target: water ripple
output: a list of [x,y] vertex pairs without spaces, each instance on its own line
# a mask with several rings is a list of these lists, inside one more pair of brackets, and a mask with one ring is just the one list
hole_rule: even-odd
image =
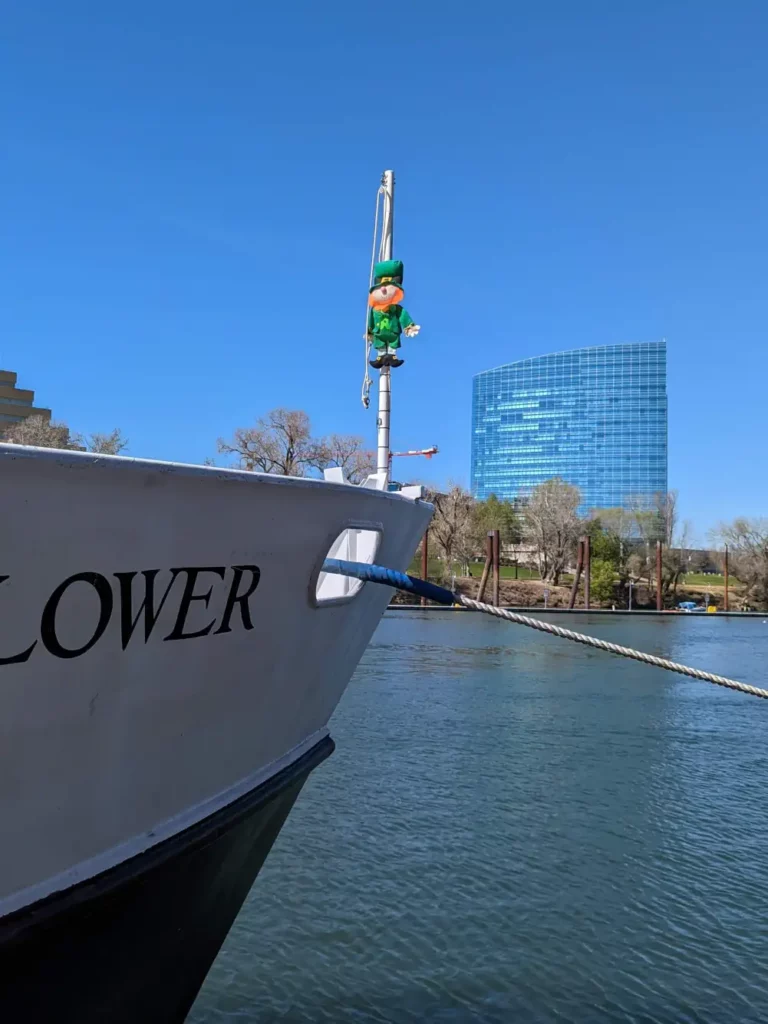
[[[636,1024],[751,1024],[768,1020],[768,823],[764,795],[768,773],[768,708],[757,701],[472,615],[402,613],[385,618],[332,724],[338,752],[308,782],[191,1013],[192,1024],[419,1022],[439,1024],[586,1024],[615,1021]],[[768,630],[759,620],[596,618],[571,625],[613,640],[764,685]]]

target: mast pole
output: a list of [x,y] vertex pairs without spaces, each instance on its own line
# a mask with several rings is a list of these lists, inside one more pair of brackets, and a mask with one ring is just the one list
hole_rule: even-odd
[[[380,369],[377,432],[377,475],[385,480],[385,484],[389,484],[391,467],[390,450],[391,379],[390,366],[385,366]],[[382,176],[383,204],[383,218],[379,257],[379,261],[392,259],[394,199],[394,171],[385,169]]]

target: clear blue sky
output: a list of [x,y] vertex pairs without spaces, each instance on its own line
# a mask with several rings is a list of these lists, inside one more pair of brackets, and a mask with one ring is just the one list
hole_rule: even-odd
[[124,428],[133,454],[195,462],[215,453],[215,440],[277,405],[307,409],[317,430],[375,434],[375,415],[360,406],[366,290],[375,191],[383,168],[393,166],[398,178],[395,254],[406,262],[406,306],[423,329],[394,379],[393,447],[440,445],[439,458],[406,469],[427,479],[469,481],[471,374],[503,362],[563,348],[666,337],[669,349],[670,481],[700,535],[719,517],[768,513],[766,446],[768,191],[768,5],[761,2],[483,2],[256,2],[13,0],[5,5],[0,83],[3,97],[0,361],[77,431]]

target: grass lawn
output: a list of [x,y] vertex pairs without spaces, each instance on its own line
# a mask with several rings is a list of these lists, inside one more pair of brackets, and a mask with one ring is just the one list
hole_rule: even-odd
[[[443,573],[444,563],[436,559],[429,559],[429,576],[433,578],[439,577]],[[521,580],[540,579],[539,572],[519,565],[517,578]],[[515,566],[503,565],[500,568],[501,579],[515,579]],[[411,563],[408,570],[409,574],[419,577],[421,576],[421,558],[416,558]],[[482,574],[484,563],[470,563],[471,577],[479,579]],[[453,568],[458,576],[461,568],[456,562]]]
[[[715,586],[724,588],[725,582],[724,576],[719,574],[715,575],[709,575],[701,573],[689,573],[681,577],[681,583],[699,587]],[[738,585],[739,581],[734,576],[729,576],[729,585]]]
[[[701,573],[690,573],[681,577],[681,585],[688,585],[700,588],[724,586],[724,578],[721,574],[709,575]],[[440,579],[444,566],[440,560],[429,558],[429,576],[433,579]],[[540,580],[538,571],[519,565],[517,578],[521,580]],[[502,565],[500,569],[502,580],[515,580],[515,567],[510,565]],[[414,558],[407,572],[417,577],[421,577],[421,558]],[[483,570],[483,563],[470,563],[471,576],[479,580]],[[573,576],[565,573],[561,579],[561,585],[569,586],[572,582]],[[730,575],[728,583],[732,586],[739,586],[739,581],[734,577]],[[455,562],[453,569],[456,575],[460,574],[461,567]]]

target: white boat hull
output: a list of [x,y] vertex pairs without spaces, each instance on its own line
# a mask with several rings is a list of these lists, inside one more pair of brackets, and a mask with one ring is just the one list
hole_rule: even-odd
[[[429,505],[403,497],[349,486],[194,467],[0,446],[0,724],[0,800],[4,834],[0,847],[0,956],[29,942],[29,922],[46,918],[49,939],[58,901],[100,900],[101,880],[114,892],[153,872],[176,842],[175,858],[212,844],[207,830],[230,835],[243,868],[227,904],[223,934],[199,948],[193,997],[261,862],[254,852],[271,845],[274,822],[286,814],[310,767],[331,749],[326,726],[389,600],[387,589],[369,585],[319,605],[316,596],[322,562],[342,530],[363,530],[357,547],[387,565],[404,570],[432,513]],[[133,1006],[134,1017],[90,1016],[81,1005],[74,1020],[183,1019],[189,985],[173,1013],[149,1018],[147,1005]],[[235,843],[227,809],[240,806]],[[0,984],[0,1012],[16,996]],[[204,871],[217,871],[215,856]]]

